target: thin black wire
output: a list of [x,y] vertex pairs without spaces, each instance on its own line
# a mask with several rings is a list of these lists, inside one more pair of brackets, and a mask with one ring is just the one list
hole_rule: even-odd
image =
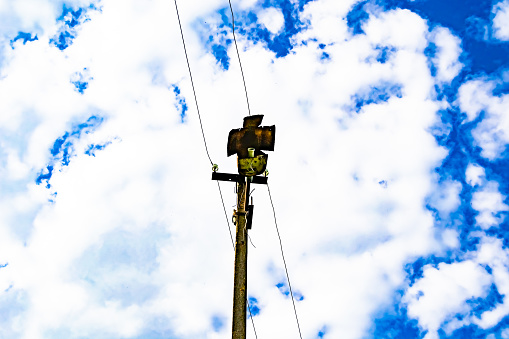
[[250,236],[248,235],[249,240],[252,246],[256,249],[256,247],[253,242]]
[[236,51],[238,58],[244,86],[247,104],[248,110],[248,114],[251,115],[250,107],[249,102],[247,89],[243,70],[242,66],[239,52],[235,35],[235,25],[234,14],[231,2],[232,1],[228,0],[231,12],[232,18],[232,29],[233,35]]
[[223,197],[219,182],[220,181],[216,181],[218,186],[219,191],[223,208],[224,211],[228,229],[232,244],[234,251],[235,249],[235,245],[232,234],[230,224],[228,218],[227,212],[226,211]]
[[174,0],[175,4],[178,21],[182,40],[188,68],[191,82],[195,101],[196,106],[197,110],[202,134],[206,152],[211,165],[213,165],[213,161],[211,159],[208,149],[206,141],[204,132],[200,113],[195,89],[193,80],[189,61],[187,52],[183,33],[180,19],[178,9],[177,2],[178,1]]
[[[248,308],[249,313],[253,328],[255,336],[256,339],[258,339],[253,317],[251,310],[251,308],[248,297],[246,294],[246,301]],[[249,199],[249,191],[248,193],[247,191],[248,195],[246,198],[246,203]],[[244,185],[244,190],[248,188],[246,187],[248,186]],[[241,194],[242,196],[244,193],[244,191],[242,191]],[[249,235],[248,233],[248,238],[250,239]],[[247,232],[247,228],[245,231]],[[238,186],[236,185],[235,185],[236,187]],[[245,226],[246,228],[246,225]]]
[[[232,244],[234,250],[235,252],[235,245],[232,234],[231,229],[226,210],[222,193],[219,182],[218,180],[217,182],[223,208],[224,211],[228,229]],[[253,328],[255,336],[255,338],[258,338],[251,310],[251,307],[249,303],[249,300],[247,300],[248,309]]]
[[[207,156],[212,166],[213,162],[208,151],[208,149],[204,132],[196,94],[189,61],[182,28],[176,0],[174,0],[178,21],[185,54],[192,87],[201,129],[203,139]],[[233,31],[235,44],[243,78],[249,115],[250,113],[249,103],[245,81],[237,45],[234,32],[234,28],[233,11],[230,2],[230,8],[232,12]],[[222,204],[226,219],[229,232],[233,247],[235,250],[235,246],[227,214],[225,207],[221,189],[218,181],[217,182]],[[247,301],[248,308],[255,336],[256,339],[258,338],[251,310],[251,307],[248,300]]]
[[[248,309],[249,311],[250,317],[252,324],[255,336],[255,338],[257,338],[257,334],[254,323],[253,317],[251,311],[251,307],[249,303],[249,300],[247,300]],[[246,297],[247,299],[247,296]]]
[[281,237],[279,232],[277,223],[275,210],[273,202],[270,191],[269,185],[267,183],[267,187],[271,204],[272,206],[277,234],[279,239],[281,252],[287,278],[293,306],[296,320],[300,337],[302,339],[302,336],[299,321],[297,314],[294,298],[292,289],[289,276],[285,259]]

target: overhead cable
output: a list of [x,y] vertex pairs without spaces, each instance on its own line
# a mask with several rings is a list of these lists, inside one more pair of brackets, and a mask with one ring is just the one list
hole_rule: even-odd
[[223,197],[219,182],[220,181],[216,181],[218,186],[219,191],[222,204],[226,219],[229,233],[233,248],[235,251],[235,245],[232,234],[230,224],[228,218],[227,212],[226,211]]
[[213,165],[214,165],[209,153],[206,141],[204,132],[200,113],[198,104],[197,97],[193,80],[192,75],[191,69],[187,52],[182,27],[178,10],[177,2],[178,1],[174,0],[180,31],[184,49],[187,64],[191,82],[193,92],[196,106],[200,125],[203,139],[207,156],[212,166]]
[[288,283],[294,311],[295,316],[297,324],[299,335],[301,339],[302,339],[302,336],[298,317],[295,304],[294,297],[291,285],[287,267],[284,254],[282,242],[277,223],[276,215],[274,206],[270,191],[269,185],[267,183],[267,187],[271,204],[272,206],[275,224],[275,226],[279,240],[282,257],[284,265]]
[[[226,211],[223,197],[219,182],[218,180],[217,182],[223,208],[224,211],[228,229],[232,244],[234,251],[235,249],[235,245],[231,231],[230,222],[229,224],[228,216]],[[247,300],[248,308],[255,336],[255,338],[257,338],[257,334],[256,329],[254,323],[253,316],[251,310],[251,305],[249,304],[249,300]]]
[[[213,166],[213,170],[217,170],[217,165],[214,164],[210,156],[207,145],[200,114],[198,102],[195,89],[190,65],[185,43],[182,27],[178,10],[177,2],[178,1],[174,0],[178,21],[182,40],[187,64],[191,82],[198,115],[202,134],[203,139],[207,156],[210,162]],[[218,187],[221,199],[227,222],[227,225],[232,243],[234,250],[235,246],[233,239],[230,226],[228,219],[220,186],[218,181]],[[257,334],[251,310],[251,307],[247,299],[248,308],[254,332],[256,339],[257,339]],[[248,107],[249,114],[250,114],[249,107],[249,103],[247,95],[247,90],[244,81],[244,85]],[[232,20],[233,18],[233,9],[232,11]],[[239,64],[240,62],[240,55],[239,58]],[[231,2],[230,4],[230,10],[231,8]],[[238,48],[236,53],[238,54]],[[242,71],[242,65],[240,70]],[[242,76],[244,80],[243,72]]]
[[248,112],[249,115],[251,115],[248,94],[245,79],[241,61],[237,43],[235,33],[235,23],[234,14],[231,2],[232,1],[228,0],[231,12],[232,20],[232,29],[235,47],[240,67],[243,82],[247,104]]

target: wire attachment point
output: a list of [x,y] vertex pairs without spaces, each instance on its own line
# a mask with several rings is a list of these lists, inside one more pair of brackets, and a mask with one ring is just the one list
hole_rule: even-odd
[[213,164],[212,169],[213,172],[217,172],[219,167],[218,166],[217,164]]
[[267,170],[264,171],[264,176],[267,177],[268,177],[269,173],[269,171]]

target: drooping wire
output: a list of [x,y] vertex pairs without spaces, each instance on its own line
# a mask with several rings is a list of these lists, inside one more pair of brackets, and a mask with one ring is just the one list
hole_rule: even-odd
[[253,242],[250,236],[248,235],[249,240],[252,246],[256,249],[256,247]]
[[178,10],[177,2],[178,1],[174,0],[180,31],[184,49],[187,64],[191,82],[193,92],[199,120],[200,125],[203,139],[207,156],[212,166],[213,162],[210,156],[207,145],[206,141],[203,127],[200,113],[196,93],[192,76],[191,69],[189,61],[185,43],[182,27]]
[[282,257],[288,282],[290,292],[292,300],[293,307],[296,320],[300,338],[302,339],[302,336],[298,317],[295,304],[294,297],[291,285],[287,267],[284,254],[282,242],[277,223],[275,210],[273,202],[270,191],[269,185],[267,183],[267,187],[271,204],[272,206],[275,224],[276,229],[279,240]]
[[[224,212],[230,237],[232,244],[234,252],[235,250],[235,242],[234,242],[228,217],[226,210],[222,193],[219,182],[218,180],[217,183]],[[249,300],[247,300],[248,309],[253,328],[254,333],[256,339],[258,338],[251,310],[251,306],[249,302]],[[254,246],[252,242],[250,243]],[[249,240],[250,238],[248,234]]]
[[[178,21],[182,40],[187,64],[191,82],[198,115],[202,134],[203,139],[207,156],[212,166],[217,168],[217,165],[214,165],[209,153],[204,132],[200,113],[195,89],[191,70],[184,37],[176,0],[174,0]],[[231,231],[230,225],[228,221],[228,218],[224,203],[224,201],[219,183],[217,182],[223,208],[225,215],[230,236],[232,243],[234,251],[235,249],[235,245]],[[257,334],[251,310],[251,307],[248,300],[246,299],[255,337],[257,339]],[[244,85],[246,96],[248,108],[249,115],[250,115],[249,102],[247,95],[247,89],[244,81]],[[236,40],[234,35],[235,44],[237,49],[237,53],[239,60],[239,65],[240,63],[240,57],[238,51]],[[240,65],[241,69],[243,80],[244,80],[244,77],[242,69],[242,65]],[[230,4],[230,8],[232,12],[232,21],[233,19],[233,11]]]
[[239,63],[243,82],[244,86],[247,104],[248,112],[249,115],[251,115],[248,94],[243,70],[239,52],[235,34],[235,23],[234,14],[231,2],[232,1],[228,0],[229,2],[229,6],[231,11],[232,19],[232,29],[235,47],[238,58]]
[[[228,229],[232,244],[234,250],[235,252],[235,245],[231,231],[230,222],[229,224],[228,216],[226,211],[223,197],[219,182],[218,180],[217,182],[223,208],[224,211]],[[249,300],[247,300],[248,309],[254,332],[255,336],[256,339],[257,339],[257,334],[251,310],[251,305],[249,304]]]
[[[257,335],[256,328],[255,328],[253,316],[251,311],[251,307],[247,294],[246,295],[246,300],[248,307],[248,309],[254,332],[255,336],[256,339],[257,339]],[[246,201],[246,205],[247,204],[249,200],[250,194],[249,192],[245,192],[247,193]],[[250,243],[254,246],[249,235],[248,233],[248,239],[252,242]],[[244,189],[248,189],[247,188],[244,184]],[[247,224],[245,224],[245,227],[247,227]],[[247,232],[247,228],[245,231]],[[244,193],[243,191],[242,194]]]
[[[257,334],[254,323],[253,317],[251,311],[251,307],[249,303],[249,300],[247,300],[247,302],[249,313],[253,328],[255,336],[256,339],[257,339]],[[246,297],[247,299],[247,296]]]
[[223,208],[225,215],[226,220],[229,233],[233,248],[235,251],[235,245],[232,234],[230,224],[228,220],[228,216],[226,211],[223,197],[219,182],[218,180],[217,183]]

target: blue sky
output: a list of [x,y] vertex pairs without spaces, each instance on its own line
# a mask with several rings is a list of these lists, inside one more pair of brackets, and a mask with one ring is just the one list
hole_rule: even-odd
[[[277,125],[277,141],[268,165],[270,186],[283,242],[303,338],[509,338],[509,176],[509,1],[358,0],[233,0],[239,48],[252,114],[264,114],[264,125]],[[231,332],[233,253],[222,205],[204,147],[173,2],[160,0],[146,2],[111,0],[0,0],[0,338],[45,338],[226,338]],[[178,2],[209,154],[222,172],[236,172],[235,159],[225,156],[228,131],[240,127],[247,110],[239,64],[234,47],[228,2],[189,0]],[[253,192],[256,208],[249,251],[249,296],[258,337],[297,338],[298,333],[266,186],[257,186]],[[221,182],[228,220],[236,202],[232,184]],[[247,338],[256,337],[250,326]]]

